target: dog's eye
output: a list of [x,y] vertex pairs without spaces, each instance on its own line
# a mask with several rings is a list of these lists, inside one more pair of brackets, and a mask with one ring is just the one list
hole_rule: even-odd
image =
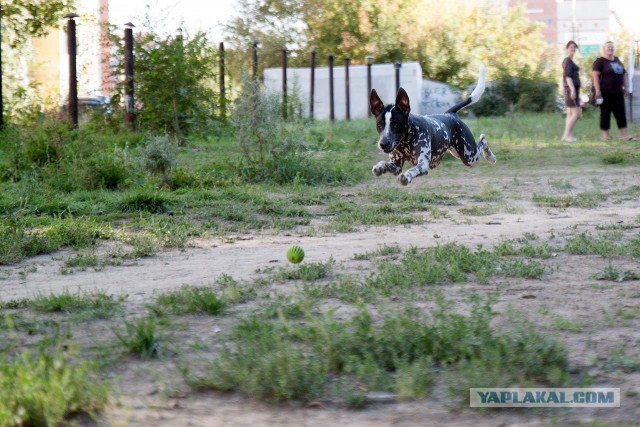
[[377,129],[379,130],[383,130],[384,128],[384,124],[379,122],[377,124]]

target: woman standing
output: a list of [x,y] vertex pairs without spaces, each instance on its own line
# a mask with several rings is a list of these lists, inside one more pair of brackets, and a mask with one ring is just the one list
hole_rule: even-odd
[[623,139],[629,141],[635,141],[639,139],[629,135],[627,127],[624,98],[628,95],[626,86],[627,80],[624,66],[618,57],[614,56],[615,48],[613,42],[609,41],[602,46],[602,56],[596,59],[593,64],[592,71],[593,84],[595,89],[595,96],[598,103],[602,100],[600,107],[600,128],[602,132],[602,139],[606,140],[610,139],[609,131],[610,127],[610,117],[612,112],[614,116]]
[[566,118],[565,129],[561,141],[575,142],[578,139],[573,136],[573,128],[580,115],[579,88],[580,90],[579,66],[575,63],[574,58],[578,45],[572,40],[566,44],[567,57],[563,61],[562,65],[563,71],[563,77],[564,97],[566,109]]

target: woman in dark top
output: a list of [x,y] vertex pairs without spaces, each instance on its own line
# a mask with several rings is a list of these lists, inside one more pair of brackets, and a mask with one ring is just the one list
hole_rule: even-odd
[[625,109],[625,96],[627,96],[627,76],[624,66],[618,57],[614,56],[615,48],[613,42],[609,41],[603,45],[601,57],[597,58],[593,64],[592,71],[593,84],[597,103],[601,100],[600,109],[600,128],[602,132],[602,138],[606,140],[610,139],[609,131],[610,127],[610,117],[612,112],[614,116],[623,139],[629,141],[635,141],[639,139],[629,135],[627,127],[627,123]]
[[577,140],[573,135],[573,128],[580,115],[580,107],[579,94],[580,84],[579,73],[580,67],[574,62],[573,58],[579,46],[573,41],[569,41],[566,45],[567,55],[562,64],[563,72],[563,79],[564,95],[566,110],[566,120],[564,133],[561,139],[563,141],[573,142]]

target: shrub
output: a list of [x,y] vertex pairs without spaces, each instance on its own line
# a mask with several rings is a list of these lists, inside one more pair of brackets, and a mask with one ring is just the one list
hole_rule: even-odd
[[499,116],[511,111],[540,112],[551,112],[555,110],[556,85],[548,81],[537,78],[531,78],[533,79],[505,77],[489,83],[482,97],[476,104],[471,107],[471,111],[478,116]]
[[93,369],[88,362],[73,364],[62,350],[58,349],[52,353],[42,353],[35,357],[26,352],[22,353],[13,360],[0,359],[0,426],[58,426],[69,425],[69,417],[84,413],[93,414],[107,403],[109,387],[107,383],[97,379]]

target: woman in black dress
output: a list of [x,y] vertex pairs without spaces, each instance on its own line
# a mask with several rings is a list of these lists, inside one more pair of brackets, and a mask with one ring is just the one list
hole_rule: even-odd
[[567,55],[562,64],[563,72],[563,77],[564,97],[566,109],[566,118],[564,134],[561,139],[563,141],[573,142],[577,140],[573,134],[573,128],[580,115],[580,104],[579,95],[580,83],[579,72],[580,68],[574,61],[574,56],[579,46],[573,41],[569,41],[566,45]]

